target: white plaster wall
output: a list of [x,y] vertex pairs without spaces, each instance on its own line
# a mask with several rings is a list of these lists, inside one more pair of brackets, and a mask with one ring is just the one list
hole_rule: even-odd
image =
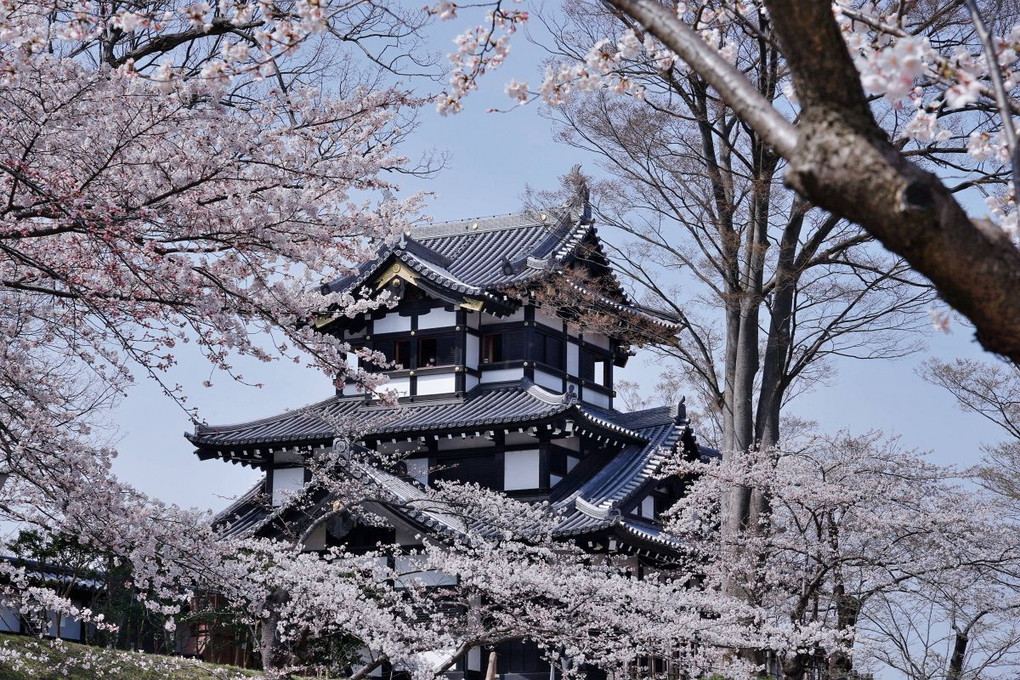
[[640,516],[647,518],[654,518],[654,497],[648,495],[642,500],[640,508]]
[[392,378],[386,383],[380,386],[381,391],[395,391],[398,397],[402,397],[409,396],[410,392],[410,380],[406,377],[401,378]]
[[475,387],[479,384],[479,378],[471,375],[467,375],[465,379],[465,390],[469,391]]
[[402,316],[398,313],[394,311],[379,319],[374,320],[373,325],[373,334],[379,334],[393,332],[410,331],[411,327],[411,316]]
[[272,503],[275,508],[282,505],[287,498],[303,488],[305,471],[303,467],[294,467],[292,468],[278,468],[273,470],[272,481]]
[[596,392],[594,390],[586,389],[583,393],[582,401],[604,408],[608,408],[610,404],[610,399],[608,395],[604,395]]
[[[59,637],[71,640],[81,640],[82,632],[81,623],[77,620],[65,614],[59,615]],[[49,623],[48,634],[58,638],[57,629],[57,621],[58,615],[54,612],[48,613]]]
[[278,450],[273,453],[273,463],[278,466],[285,467],[299,466],[303,464],[304,460],[302,454],[297,451],[295,447],[294,449]]
[[403,529],[397,528],[395,531],[395,544],[403,546],[416,546],[421,544],[421,540],[416,533],[413,533]]
[[326,524],[320,524],[314,529],[309,537],[305,541],[303,547],[304,551],[320,551],[326,548]]
[[416,439],[410,442],[405,439],[395,442],[389,441],[381,442],[376,446],[376,450],[383,455],[390,455],[398,453],[411,454],[424,451],[427,451],[427,446],[420,441]]
[[566,346],[567,368],[567,373],[574,376],[579,376],[579,346],[576,342],[568,342]]
[[478,329],[480,321],[480,314],[481,313],[469,310],[466,310],[466,322],[468,327],[474,329]]
[[344,396],[350,396],[361,395],[365,393],[364,389],[361,385],[354,383],[346,383],[343,388],[343,392],[342,392]]
[[464,361],[466,366],[473,369],[477,369],[479,365],[480,350],[479,345],[481,340],[476,336],[467,333],[466,340]]
[[533,489],[539,487],[539,474],[540,454],[538,450],[526,450],[524,451],[509,451],[504,453],[504,490],[510,491],[514,490]]
[[406,466],[408,475],[412,478],[424,484],[428,483],[429,458],[411,458],[404,461]]
[[417,395],[443,394],[456,392],[455,374],[452,371],[448,373],[422,375],[417,378]]
[[446,328],[453,329],[456,324],[456,313],[441,308],[428,310],[430,311],[425,314],[418,315],[418,326],[419,330],[423,329],[438,328]]
[[535,370],[535,383],[558,394],[563,393],[563,382],[561,378],[550,374],[540,370]]
[[608,337],[601,334],[594,333],[590,334],[585,334],[584,339],[588,342],[599,347],[607,350],[610,349],[610,342]]
[[507,445],[530,445],[538,443],[538,438],[526,432],[508,432],[505,434],[504,443]]
[[482,370],[481,377],[481,383],[488,383],[508,381],[519,380],[524,377],[524,373],[523,368],[512,368],[508,369]]

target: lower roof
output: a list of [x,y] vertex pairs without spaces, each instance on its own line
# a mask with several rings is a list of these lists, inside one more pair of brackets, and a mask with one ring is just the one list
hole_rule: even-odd
[[[674,409],[663,407],[626,414],[602,412],[591,416],[627,418],[637,438],[616,451],[606,451],[596,465],[578,465],[552,490],[549,500],[557,518],[554,536],[561,539],[591,539],[595,537],[611,537],[634,550],[670,555],[680,548],[674,540],[663,533],[656,522],[636,518],[627,514],[657,484],[664,464],[679,451],[682,455],[700,455],[686,421],[677,418]],[[452,521],[448,513],[426,510],[429,505],[420,503],[426,492],[420,484],[371,463],[363,456],[350,459],[344,472],[361,478],[368,477],[381,490],[380,508],[391,518],[434,536],[469,539],[472,532],[486,533],[485,522],[472,522],[469,518]],[[216,518],[224,536],[273,535],[275,524],[288,522],[286,508],[269,508],[261,483]],[[329,507],[329,498],[310,499],[315,507]],[[485,393],[507,392],[509,388],[497,388]],[[534,386],[523,391],[528,394]]]
[[627,414],[597,408],[578,402],[574,394],[555,394],[524,379],[516,383],[478,386],[462,397],[394,404],[367,401],[363,396],[337,396],[297,409],[254,421],[230,425],[197,425],[194,433],[185,433],[201,458],[219,457],[256,466],[262,465],[273,451],[305,446],[329,446],[338,435],[354,439],[374,439],[458,433],[469,433],[570,421],[575,428],[621,443],[641,443],[648,440],[639,427],[648,420],[671,421],[668,407]]

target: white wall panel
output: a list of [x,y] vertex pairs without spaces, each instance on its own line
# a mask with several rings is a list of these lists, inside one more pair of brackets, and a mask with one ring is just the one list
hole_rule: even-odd
[[305,541],[303,547],[304,551],[318,551],[325,550],[326,546],[326,524],[320,524],[314,529],[309,537]]
[[403,546],[414,546],[421,545],[421,537],[415,532],[411,532],[397,527],[395,530],[395,544]]
[[406,377],[402,378],[392,378],[387,382],[380,386],[379,390],[386,391],[395,391],[398,397],[410,396],[410,380]]
[[526,450],[524,451],[507,451],[504,455],[505,464],[504,477],[504,490],[509,491],[513,490],[534,489],[539,487],[540,477],[539,473],[540,459],[540,452],[536,450]]
[[563,392],[563,379],[540,370],[536,370],[534,374],[535,376],[535,383],[558,394]]
[[500,317],[482,312],[480,321],[481,325],[489,325],[516,322],[524,320],[523,306],[517,310],[517,311],[510,315],[504,317]]
[[479,338],[471,334],[467,334],[465,352],[464,363],[468,368],[477,369],[479,365],[480,350],[479,347]]
[[423,375],[417,378],[417,395],[447,394],[455,392],[456,388],[455,374],[452,372],[447,373]]
[[361,395],[365,393],[364,388],[360,385],[356,383],[346,383],[343,388],[343,392],[342,392],[344,396],[352,396]]
[[278,468],[273,470],[272,481],[272,503],[274,507],[278,507],[284,503],[286,499],[292,496],[303,488],[304,484],[305,471],[303,467],[295,467],[291,468]]
[[570,449],[574,451],[580,451],[580,439],[576,437],[568,437],[564,438],[551,439],[551,443],[555,445]]
[[393,332],[410,331],[411,327],[411,316],[401,316],[398,312],[394,311],[379,319],[375,319],[373,323],[373,334],[379,334]]
[[610,396],[602,394],[590,389],[585,389],[583,393],[582,401],[588,403],[604,408],[609,408],[610,404]]
[[511,368],[507,369],[484,370],[481,374],[481,383],[487,383],[519,380],[524,377],[524,373],[523,368]]
[[456,313],[440,308],[430,310],[425,314],[418,315],[418,329],[445,328],[452,330],[456,325]]
[[579,376],[579,345],[573,342],[568,342],[566,346],[567,350],[567,373],[574,376]]
[[13,609],[5,605],[0,604],[0,631],[9,632],[20,632],[20,621],[18,616]]
[[414,458],[412,459],[405,459],[405,463],[407,471],[409,477],[418,481],[423,484],[428,484],[429,458]]
[[395,586],[402,589],[413,583],[418,583],[427,586],[452,586],[457,584],[456,577],[437,570],[426,570],[426,557],[419,555],[399,555],[394,558],[394,568],[400,575],[396,580]]
[[550,308],[544,307],[535,309],[535,318],[538,323],[550,328],[557,330],[562,330],[563,326],[563,320],[556,315]]
[[457,436],[452,438],[440,438],[437,442],[437,449],[440,451],[463,450],[467,449],[490,448],[496,446],[493,441],[484,437],[468,437],[462,438]]

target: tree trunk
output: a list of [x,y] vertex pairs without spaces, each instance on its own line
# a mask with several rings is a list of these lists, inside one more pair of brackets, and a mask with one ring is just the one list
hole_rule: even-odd
[[268,596],[264,605],[265,615],[261,622],[260,639],[260,651],[262,659],[263,668],[270,677],[287,677],[285,670],[290,664],[291,658],[289,651],[280,641],[278,626],[281,620],[280,608],[289,600],[289,593],[281,588],[276,588]]
[[947,680],[958,680],[962,677],[964,661],[969,640],[968,635],[966,631],[957,629],[955,632],[954,646],[946,676]]

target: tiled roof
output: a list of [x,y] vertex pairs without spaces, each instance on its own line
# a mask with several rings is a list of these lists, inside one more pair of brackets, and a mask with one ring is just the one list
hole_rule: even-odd
[[[503,315],[508,303],[513,307],[517,303],[507,298],[507,289],[546,276],[549,272],[560,271],[583,257],[599,268],[609,265],[591,218],[589,205],[576,203],[548,212],[535,211],[419,226],[405,233],[397,243],[381,249],[374,260],[365,263],[354,273],[323,286],[322,293],[357,291],[394,263],[399,263],[424,280],[419,284],[429,288],[431,293],[450,302],[463,302],[465,297],[488,301],[494,314]],[[632,314],[665,330],[675,332],[680,321],[669,313],[645,308],[629,302],[618,282],[610,275],[614,292],[609,296],[588,290],[576,282],[570,284],[596,306],[614,313]]]
[[477,428],[483,430],[501,426],[531,424],[562,415],[569,415],[594,429],[609,432],[625,440],[641,439],[642,435],[633,428],[623,425],[607,412],[577,402],[572,398],[552,393],[526,380],[512,385],[479,386],[463,397],[439,401],[402,403],[395,406],[366,403],[363,397],[335,397],[292,411],[247,423],[214,426],[198,425],[194,433],[186,433],[187,438],[199,448],[199,454],[214,455],[216,451],[243,448],[263,448],[267,450],[282,446],[332,443],[339,426],[361,436],[373,436],[461,431]]
[[[553,494],[553,508],[562,515],[553,535],[564,539],[612,531],[630,540],[651,544],[667,551],[678,548],[673,539],[663,534],[655,523],[623,516],[621,509],[630,505],[655,482],[662,465],[678,447],[687,428],[685,423],[676,421],[670,408],[657,408],[626,414],[614,413],[617,418],[626,419],[643,441],[629,444],[593,471],[578,468],[556,488],[566,490]],[[485,532],[485,525],[476,523],[469,530],[460,519],[422,505],[423,491],[418,485],[366,463],[352,459],[349,466],[351,474],[368,475],[391,496],[390,511],[432,532],[460,537],[471,531]],[[272,521],[274,511],[266,506],[260,484],[218,516],[224,536],[239,536],[257,531]]]
[[324,292],[337,292],[356,289],[367,281],[391,255],[431,281],[461,293],[478,295],[485,291],[529,280],[569,260],[580,243],[594,228],[585,212],[565,207],[556,214],[531,212],[419,226],[406,233],[395,245],[382,249],[375,260],[364,265],[354,274],[337,280],[324,287]]

